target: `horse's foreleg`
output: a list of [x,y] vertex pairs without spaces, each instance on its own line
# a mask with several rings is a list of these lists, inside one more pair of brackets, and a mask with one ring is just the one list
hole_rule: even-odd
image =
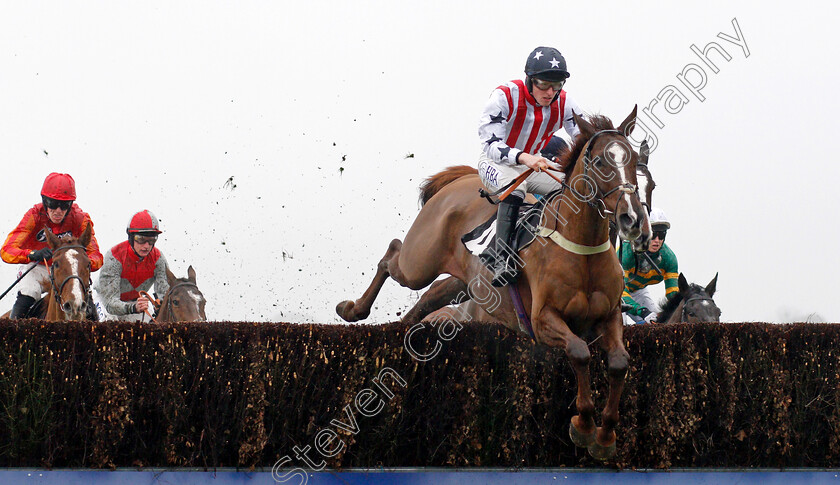
[[[418,322],[431,313],[447,305],[454,305],[470,299],[467,293],[467,285],[459,279],[453,276],[447,278],[433,283],[427,291],[423,294],[418,302],[407,312],[402,321],[407,324],[412,325]],[[448,315],[445,312],[438,316],[445,319]],[[463,298],[459,299],[460,294]]]
[[594,442],[589,448],[590,455],[598,459],[604,460],[614,456],[616,449],[616,436],[615,429],[619,421],[619,405],[620,397],[623,391],[626,376],[629,365],[629,355],[623,344],[623,327],[620,313],[616,312],[605,325],[601,332],[600,344],[607,354],[609,392],[605,406],[602,412],[602,426],[597,429]]
[[354,301],[348,300],[339,303],[336,307],[337,314],[343,319],[349,322],[353,322],[367,318],[369,316],[372,305],[385,282],[391,274],[391,266],[398,266],[398,260],[402,246],[402,242],[398,239],[394,239],[390,244],[386,253],[378,264],[376,273],[371,284],[359,299]]
[[593,443],[596,428],[594,420],[595,406],[592,399],[589,366],[591,356],[587,343],[574,334],[562,318],[552,310],[548,309],[541,313],[543,321],[536,323],[540,330],[538,337],[539,341],[553,347],[560,347],[564,349],[576,375],[577,386],[576,405],[579,414],[571,418],[570,431],[570,436],[575,445],[582,447],[586,447]]

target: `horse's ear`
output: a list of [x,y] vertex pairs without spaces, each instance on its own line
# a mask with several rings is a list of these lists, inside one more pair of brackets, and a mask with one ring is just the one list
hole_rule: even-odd
[[52,249],[56,249],[60,242],[59,238],[54,234],[50,228],[46,227],[45,226],[44,231],[48,245]]
[[188,268],[187,275],[188,273],[188,278],[192,283],[196,283],[196,273],[191,264]]
[[642,143],[639,150],[640,155],[639,164],[648,166],[650,150],[646,138]]
[[584,138],[588,139],[597,131],[594,126],[583,118],[573,111],[573,118],[575,123],[579,128]]
[[632,132],[634,128],[636,123],[637,109],[637,105],[635,105],[633,110],[629,116],[621,123],[617,129],[622,133],[623,133],[625,137],[629,137]]
[[713,297],[714,294],[716,290],[716,284],[718,276],[717,272],[715,276],[711,281],[705,288],[706,292],[709,296],[709,297]]
[[91,240],[92,234],[92,225],[88,224],[86,228],[80,236],[79,240],[80,246],[87,247]]
[[680,292],[684,297],[687,293],[689,288],[689,284],[686,279],[682,273],[679,274],[678,283],[678,287]]
[[172,273],[167,264],[166,268],[166,272],[167,280],[169,284],[170,287],[174,286],[177,282],[177,277]]

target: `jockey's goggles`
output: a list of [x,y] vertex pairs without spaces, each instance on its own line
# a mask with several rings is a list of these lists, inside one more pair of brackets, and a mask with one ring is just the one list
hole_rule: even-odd
[[550,87],[554,89],[554,91],[559,91],[564,87],[565,80],[561,81],[548,81],[534,78],[532,81],[534,86],[541,90],[546,90]]
[[665,240],[666,235],[666,231],[653,231],[651,240],[658,238],[659,239],[663,241]]
[[74,201],[70,200],[61,200],[53,199],[48,197],[44,197],[44,204],[47,209],[60,209],[64,211],[68,211],[71,207]]
[[134,242],[140,245],[149,244],[154,245],[158,238],[157,235],[151,236],[134,235]]

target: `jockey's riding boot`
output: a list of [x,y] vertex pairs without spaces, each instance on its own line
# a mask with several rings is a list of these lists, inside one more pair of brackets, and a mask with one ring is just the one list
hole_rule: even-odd
[[514,252],[511,245],[518,216],[519,208],[523,199],[511,194],[498,204],[496,227],[496,257],[493,268],[494,276],[491,284],[495,287],[503,287],[514,282],[518,275],[518,270]]
[[30,309],[35,302],[34,298],[30,296],[18,293],[17,298],[11,310],[9,318],[12,319],[17,319],[26,317]]

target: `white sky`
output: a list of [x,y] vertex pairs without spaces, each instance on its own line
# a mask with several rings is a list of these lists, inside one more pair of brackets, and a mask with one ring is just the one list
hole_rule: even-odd
[[[158,244],[179,277],[193,264],[212,319],[337,322],[335,303],[360,296],[392,237],[403,238],[417,212],[417,188],[422,179],[453,163],[475,165],[478,152],[477,119],[491,90],[504,81],[521,78],[526,55],[537,45],[555,46],[563,52],[572,75],[565,88],[584,109],[621,121],[635,105],[646,106],[668,85],[676,86],[690,100],[676,115],[654,108],[666,127],[654,130],[660,145],[650,157],[658,187],[653,199],[673,221],[668,239],[688,280],[705,285],[719,271],[717,300],[726,321],[840,321],[836,293],[838,229],[830,211],[840,206],[833,120],[838,110],[837,6],[813,2],[702,2],[686,7],[656,2],[556,2],[527,4],[496,1],[112,2],[3,2],[0,14],[0,156],[5,176],[0,223],[4,236],[38,200],[43,179],[50,171],[69,172],[76,178],[79,205],[92,215],[102,252],[123,240],[125,224],[132,213],[148,208],[160,218],[164,233]],[[368,322],[393,321],[415,301],[418,295],[389,281]],[[708,77],[701,103],[675,78],[689,62],[701,65]],[[733,57],[727,62],[711,53],[720,71],[715,74],[689,49],[715,41]],[[750,53],[716,35],[735,36],[732,19],[736,17]],[[12,283],[17,267],[1,264],[2,290]],[[10,309],[14,291],[0,305]]]

